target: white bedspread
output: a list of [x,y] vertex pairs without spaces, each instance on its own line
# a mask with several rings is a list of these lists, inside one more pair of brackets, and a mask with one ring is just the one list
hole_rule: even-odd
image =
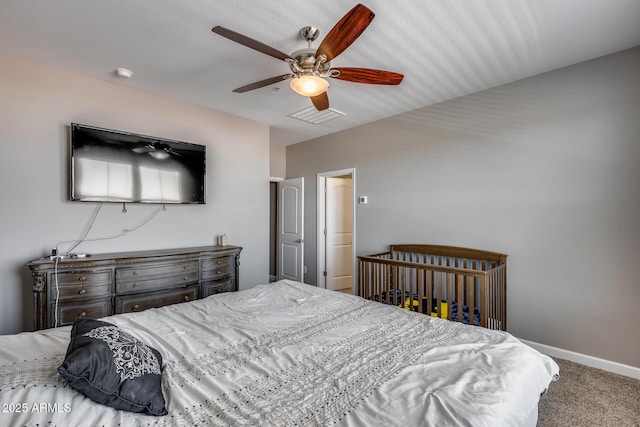
[[559,371],[553,360],[524,345],[507,333],[468,326],[289,281],[283,281],[236,293],[221,294],[197,301],[103,319],[128,330],[134,336],[159,350],[163,357],[163,389],[169,414],[161,418],[121,412],[96,404],[64,384],[56,370],[63,360],[69,338],[70,327],[0,337],[0,426],[194,426],[314,425],[369,426],[521,426],[538,402],[539,397]]

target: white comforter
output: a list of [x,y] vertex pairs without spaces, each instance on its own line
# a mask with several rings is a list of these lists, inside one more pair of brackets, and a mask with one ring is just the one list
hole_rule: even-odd
[[94,403],[63,383],[56,371],[63,359],[69,339],[70,327],[0,337],[0,426],[36,425],[79,426],[223,426],[332,425],[355,426],[521,426],[537,404],[539,397],[559,371],[553,360],[524,345],[507,333],[442,320],[350,296],[284,280],[237,293],[222,294],[197,301],[103,319],[128,330],[134,336],[159,350],[163,357],[163,389],[169,414],[160,418],[117,411]]

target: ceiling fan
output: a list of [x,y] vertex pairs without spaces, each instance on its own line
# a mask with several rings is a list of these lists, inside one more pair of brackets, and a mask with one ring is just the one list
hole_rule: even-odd
[[213,32],[238,43],[288,63],[291,73],[273,77],[246,85],[233,90],[233,92],[242,93],[290,79],[290,86],[293,90],[301,95],[309,97],[316,109],[320,111],[329,108],[329,99],[326,91],[329,86],[328,77],[351,82],[384,85],[398,85],[402,80],[404,76],[394,72],[365,68],[343,67],[332,68],[330,62],[352,44],[362,33],[374,18],[375,14],[363,4],[357,4],[330,30],[317,49],[311,48],[311,44],[319,35],[318,29],[310,26],[301,29],[300,34],[308,43],[308,48],[298,50],[289,55],[265,44],[223,27],[217,26],[212,29]]

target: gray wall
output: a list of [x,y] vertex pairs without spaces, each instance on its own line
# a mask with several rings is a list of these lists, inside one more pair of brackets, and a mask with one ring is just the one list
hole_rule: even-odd
[[270,144],[270,176],[275,178],[277,177],[284,178],[286,174],[286,146],[281,144]]
[[307,283],[316,283],[316,173],[356,167],[356,195],[368,195],[368,205],[356,205],[357,254],[365,254],[383,250],[391,243],[433,243],[485,249],[508,254],[508,324],[511,333],[527,340],[640,367],[640,47],[411,112],[346,131],[287,147],[287,177],[305,176],[305,262],[308,268]]
[[[205,205],[169,206],[140,229],[116,239],[85,243],[75,250],[91,253],[207,245],[214,244],[214,236],[225,233],[229,236],[229,243],[242,246],[240,273],[240,289],[268,282],[269,136],[268,126],[200,107],[130,89],[126,85],[101,81],[5,55],[0,55],[0,236],[0,333],[5,334],[32,328],[31,279],[25,264],[32,259],[45,255],[59,242],[77,239],[82,235],[97,204],[67,201],[67,127],[74,122],[202,144],[207,146],[207,201]],[[88,238],[112,236],[127,228],[134,228],[158,209],[156,205],[128,205],[126,214],[121,213],[122,205],[104,204]]]

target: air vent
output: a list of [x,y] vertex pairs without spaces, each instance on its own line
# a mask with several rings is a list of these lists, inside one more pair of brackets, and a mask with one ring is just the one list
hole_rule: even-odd
[[340,117],[345,115],[345,113],[335,110],[330,108],[322,111],[317,111],[313,105],[293,113],[288,116],[294,118],[313,124],[320,124]]

